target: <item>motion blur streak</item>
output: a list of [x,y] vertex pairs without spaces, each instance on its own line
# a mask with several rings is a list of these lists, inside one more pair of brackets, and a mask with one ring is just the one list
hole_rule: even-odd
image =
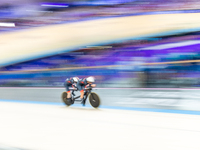
[[13,23],[6,23],[0,22],[0,27],[15,27],[15,24]]
[[[120,67],[132,66],[135,64],[132,64],[128,65],[110,65],[100,66],[96,66],[80,67],[76,67],[66,68],[62,68],[46,69],[41,69],[25,70],[9,71],[0,71],[0,73],[12,73],[23,72],[21,73],[26,72],[35,72],[50,71],[65,70],[77,70],[82,69],[103,68],[109,68],[107,67],[111,68]],[[200,60],[187,60],[183,61],[179,61],[165,62],[160,62],[148,63],[144,63],[140,65],[155,65],[170,64],[178,64],[189,63],[200,62]]]

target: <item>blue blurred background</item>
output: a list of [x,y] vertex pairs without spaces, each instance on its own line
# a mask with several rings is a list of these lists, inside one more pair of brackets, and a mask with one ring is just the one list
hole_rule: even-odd
[[[146,88],[157,87],[168,88],[199,87],[200,83],[200,69],[199,65],[200,55],[200,31],[196,30],[186,30],[181,32],[163,35],[156,34],[151,36],[143,36],[142,38],[134,39],[133,38],[110,42],[94,46],[86,45],[77,49],[60,53],[23,61],[12,63],[8,65],[1,65],[0,70],[0,87],[10,86],[62,87],[66,78],[74,76],[81,78],[89,76],[95,76],[98,87],[133,87]],[[187,2],[183,0],[168,0],[168,1],[154,0],[74,0],[1,0],[0,5],[0,33],[3,35],[13,32],[28,31],[33,28],[59,24],[67,24],[75,22],[82,22],[90,20],[103,19],[115,17],[149,15],[156,14],[199,13],[200,2],[197,0],[192,0]],[[1,49],[2,52],[7,50]]]

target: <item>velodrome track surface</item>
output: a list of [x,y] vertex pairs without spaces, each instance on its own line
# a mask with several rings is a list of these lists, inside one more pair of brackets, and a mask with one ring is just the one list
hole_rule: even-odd
[[[122,88],[98,88],[93,90],[93,92],[96,92],[99,96],[101,100],[101,108],[121,109],[132,110],[153,111],[174,113],[198,114],[200,114],[200,103],[199,99],[200,95],[200,89],[178,89],[174,88],[161,89],[163,88],[158,89]],[[24,87],[1,87],[0,90],[1,95],[0,96],[0,101],[4,101],[28,103],[45,104],[62,105],[63,103],[61,99],[61,95],[65,88],[54,88],[48,87],[50,88]],[[79,106],[81,105],[78,102],[74,105]],[[74,93],[78,95],[80,94],[78,91]],[[87,106],[90,106],[87,101]]]
[[[67,149],[80,150],[100,150],[104,149],[113,150],[130,150],[134,149],[141,150],[161,150],[175,150],[179,149],[186,150],[200,150],[199,142],[200,132],[200,111],[188,111],[199,108],[198,99],[194,100],[190,99],[177,99],[181,102],[173,106],[156,106],[148,103],[138,104],[138,101],[143,101],[145,99],[139,99],[135,102],[135,98],[127,99],[126,95],[132,91],[133,94],[133,89],[98,89],[93,91],[99,94],[103,105],[98,109],[94,109],[87,103],[85,107],[78,104],[68,107],[63,104],[60,97],[65,88],[13,88],[0,88],[1,97],[0,102],[0,150],[53,150],[58,149],[62,150]],[[190,92],[191,96],[197,94],[199,90],[186,90],[181,93]],[[135,89],[138,94],[139,89]]]
[[95,109],[86,107],[84,108],[79,106],[73,107],[68,107],[61,105],[46,105],[8,102],[0,102],[0,121],[1,119],[0,127],[0,150],[57,150],[55,149],[63,150],[67,149],[74,150],[103,150],[101,149],[110,150],[131,150],[135,149],[140,150],[180,150],[199,150],[200,148],[199,140],[200,134],[200,119],[198,115],[192,115],[176,114],[152,112],[131,111],[125,110],[103,109]]
[[99,45],[108,43],[115,42],[127,39],[134,39],[162,35],[175,34],[181,32],[195,31],[200,29],[200,24],[199,16],[200,18],[200,13],[178,13],[176,14],[157,14],[137,16],[131,16],[99,19],[70,23],[66,24],[52,25],[24,30],[14,32],[4,33],[0,35],[0,47],[2,50],[0,57],[0,66],[8,65],[11,64],[40,57],[52,55],[93,45]]

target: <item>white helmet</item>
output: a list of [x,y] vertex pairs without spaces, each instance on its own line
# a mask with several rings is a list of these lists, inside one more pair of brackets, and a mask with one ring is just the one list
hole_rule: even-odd
[[95,78],[91,76],[85,79],[89,82],[95,82]]
[[78,77],[73,77],[73,81],[77,83],[79,79]]

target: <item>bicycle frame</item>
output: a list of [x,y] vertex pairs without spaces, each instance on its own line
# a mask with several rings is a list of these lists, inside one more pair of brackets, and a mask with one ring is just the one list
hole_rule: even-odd
[[[76,100],[76,99],[80,98],[80,95],[78,96],[75,95],[74,92],[76,90],[72,89],[72,95],[77,97],[73,97],[72,99],[73,101],[82,101],[82,100]],[[91,91],[92,89],[86,89],[86,91],[84,92],[84,95],[85,96],[83,100],[86,100],[90,92],[91,93]],[[86,96],[85,95],[86,95]]]
[[71,92],[72,90],[72,96],[70,100],[67,97],[67,93],[65,92],[62,93],[62,97],[61,97],[64,103],[68,106],[72,105],[72,103],[73,105],[75,101],[77,101],[81,102],[84,106],[87,99],[88,97],[88,100],[91,106],[93,106],[95,108],[99,107],[100,103],[100,98],[99,100],[98,94],[94,93],[96,92],[91,92],[92,90],[92,88],[87,88],[85,89],[84,90],[84,96],[82,100],[79,99],[79,100],[76,99],[80,98],[80,95],[76,96],[74,93],[74,91],[77,91],[77,89],[70,89]]

